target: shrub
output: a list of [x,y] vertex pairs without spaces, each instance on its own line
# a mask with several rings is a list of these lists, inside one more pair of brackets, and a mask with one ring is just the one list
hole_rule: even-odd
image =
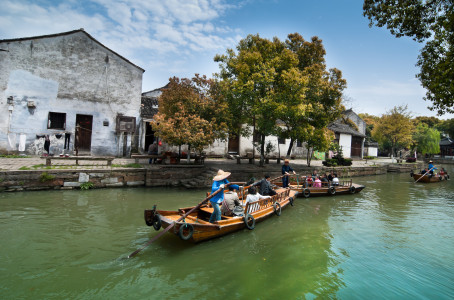
[[53,175],[48,174],[47,172],[43,172],[40,176],[39,181],[45,183],[43,182],[51,181],[55,179],[55,176]]
[[90,189],[95,185],[91,182],[85,182],[81,184],[80,187],[81,190],[86,190]]
[[416,162],[416,158],[412,157],[410,157],[406,159],[406,162],[412,163]]
[[364,156],[363,159],[370,160],[374,159],[377,157],[371,156]]

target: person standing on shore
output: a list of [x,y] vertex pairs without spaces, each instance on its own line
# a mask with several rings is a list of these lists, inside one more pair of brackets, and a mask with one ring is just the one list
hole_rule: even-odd
[[293,174],[296,174],[294,170],[290,167],[288,159],[285,159],[284,164],[282,167],[282,174],[285,175],[282,179],[284,189],[285,187],[286,189],[289,185],[289,179],[288,175],[290,175],[289,171],[290,172],[293,172]]

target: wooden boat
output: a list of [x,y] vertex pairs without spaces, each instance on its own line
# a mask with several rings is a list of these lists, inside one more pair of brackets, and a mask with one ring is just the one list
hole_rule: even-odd
[[[248,203],[244,208],[244,216],[222,216],[222,219],[215,224],[209,223],[209,219],[214,209],[205,204],[196,209],[184,219],[179,222],[176,221],[187,212],[195,207],[180,208],[176,211],[152,210],[145,210],[145,221],[147,225],[152,226],[158,231],[161,227],[166,228],[174,223],[176,225],[169,231],[178,236],[184,240],[190,240],[194,242],[199,242],[221,236],[245,228],[254,229],[256,223],[260,222],[273,215],[281,215],[281,209],[285,207],[289,204],[293,205],[293,198],[297,191],[281,188],[276,190],[277,194],[267,199],[262,199],[252,203]],[[244,191],[242,196],[243,200],[247,191]]]
[[423,174],[414,174],[412,173],[411,175],[415,181],[423,183],[435,183],[448,180],[449,178],[450,177],[446,174],[447,175],[438,175],[430,176],[429,178],[429,174],[423,176]]
[[[322,182],[322,186],[320,187],[307,186],[304,182],[300,183],[293,179],[292,177],[289,184],[290,189],[297,192],[297,196],[304,197],[329,196],[348,194],[353,194],[361,192],[365,187],[364,185],[356,184],[351,181],[339,181],[339,185],[333,185]],[[274,185],[282,186],[282,182],[273,182]]]

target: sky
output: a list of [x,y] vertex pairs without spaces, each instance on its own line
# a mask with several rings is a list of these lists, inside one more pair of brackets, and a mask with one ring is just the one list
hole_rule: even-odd
[[[144,69],[142,92],[159,88],[167,84],[169,78],[174,76],[191,78],[196,73],[211,77],[220,69],[213,59],[216,54],[224,54],[228,48],[235,49],[238,42],[249,34],[258,34],[264,38],[279,37],[283,42],[288,34],[298,32],[308,41],[313,35],[322,39],[326,52],[327,67],[340,69],[347,82],[347,88],[344,92],[345,106],[359,113],[367,113],[379,116],[398,105],[407,105],[413,116],[436,116],[436,112],[431,111],[427,108],[432,103],[424,100],[425,90],[415,76],[419,72],[416,63],[422,45],[409,38],[394,38],[386,28],[368,27],[369,22],[362,14],[363,0],[243,0],[236,1],[218,0],[70,0],[2,0],[0,15],[0,39],[27,37],[65,32],[81,28],[108,47]],[[441,119],[453,118],[454,114],[445,114]]]

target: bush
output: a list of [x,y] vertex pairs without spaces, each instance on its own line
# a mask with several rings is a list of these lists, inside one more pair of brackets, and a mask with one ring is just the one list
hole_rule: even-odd
[[412,163],[416,162],[416,158],[412,157],[410,157],[406,159],[406,162]]
[[371,156],[364,156],[363,159],[370,160],[374,159],[377,157]]
[[95,185],[91,182],[85,182],[81,184],[80,187],[81,190],[86,190],[90,189]]
[[323,164],[323,165],[328,167],[343,166],[351,166],[352,164],[352,159],[339,158],[335,158],[335,157],[331,159],[327,159],[321,163]]
[[47,172],[43,172],[40,176],[39,181],[45,183],[43,182],[51,181],[55,179],[55,176],[53,175],[48,174]]

